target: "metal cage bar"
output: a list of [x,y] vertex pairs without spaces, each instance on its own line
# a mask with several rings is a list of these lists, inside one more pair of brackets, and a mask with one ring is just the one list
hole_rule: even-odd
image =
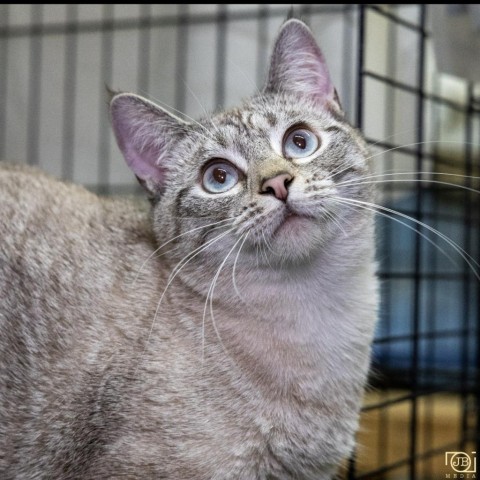
[[[480,98],[474,84],[466,84],[458,99],[448,95],[438,75],[432,80],[427,74],[429,32],[427,26],[428,5],[301,5],[297,9],[297,14],[311,23],[315,36],[323,35],[322,22],[337,15],[344,19],[332,59],[342,56],[339,88],[343,89],[347,113],[359,129],[363,130],[372,152],[372,162],[385,174],[404,164],[416,171],[407,185],[400,176],[379,188],[383,203],[399,212],[400,226],[390,211],[379,211],[379,276],[383,285],[379,330],[374,345],[374,372],[371,381],[379,394],[363,408],[363,418],[378,416],[377,430],[370,452],[376,463],[367,465],[359,449],[343,470],[344,479],[374,479],[403,478],[428,480],[443,461],[445,451],[480,451],[480,354],[480,283],[467,262],[452,266],[431,243],[439,241],[430,229],[407,220],[407,215],[449,235],[476,260],[480,251],[480,197],[469,189],[479,189]],[[156,78],[166,50],[174,51],[172,96],[173,109],[190,115],[189,67],[199,28],[212,33],[209,55],[213,57],[212,80],[209,85],[212,108],[223,107],[232,96],[229,52],[235,47],[235,28],[243,22],[252,27],[251,76],[259,85],[263,79],[274,32],[291,8],[266,4],[235,8],[231,5],[171,5],[160,11],[155,5],[130,6],[131,15],[122,15],[123,5],[98,5],[98,15],[85,16],[82,5],[64,5],[64,15],[50,18],[48,5],[0,5],[0,159],[20,160],[51,169],[67,180],[78,181],[81,166],[85,175],[79,180],[97,193],[137,193],[136,183],[122,180],[113,161],[113,145],[105,103],[105,86],[115,88],[129,82],[143,96],[156,89]],[[436,437],[438,420],[437,411],[444,395],[454,398],[458,421],[458,437],[451,436],[441,445]],[[86,88],[80,79],[85,67],[85,42],[96,47],[89,53],[99,56],[93,81],[94,109],[84,96]],[[43,140],[47,129],[42,126],[45,113],[58,108],[58,131],[48,131],[53,143],[58,143],[57,158],[48,158]],[[442,121],[449,117],[459,119],[461,146],[453,154],[444,148],[449,142]],[[406,429],[400,433],[408,449],[392,456],[395,414],[404,407]],[[121,77],[117,59],[124,57],[118,38],[130,33],[136,54]],[[463,190],[454,185],[426,182],[440,179],[442,171],[451,169],[464,177]],[[17,112],[27,111],[18,142],[13,146],[11,119],[17,118]],[[49,85],[52,72],[61,72],[62,81],[57,103],[53,102]],[[80,145],[88,130],[97,160],[85,158]],[[402,64],[402,41],[406,39],[414,45],[408,65]],[[49,47],[57,37],[61,45],[53,66],[49,64]],[[385,100],[379,109],[372,112],[372,92]],[[168,44],[157,45],[158,34],[170,32]],[[90,108],[91,125],[82,120],[83,108]],[[24,65],[19,63],[17,48],[27,52]],[[398,132],[405,122],[415,133]],[[385,50],[373,33],[385,36]],[[16,21],[22,7],[26,20]],[[451,363],[441,361],[444,353],[450,355]],[[18,78],[8,73],[18,67]],[[407,255],[404,262],[397,261],[400,254]],[[443,251],[453,247],[443,242]],[[87,169],[80,164],[90,161]]]

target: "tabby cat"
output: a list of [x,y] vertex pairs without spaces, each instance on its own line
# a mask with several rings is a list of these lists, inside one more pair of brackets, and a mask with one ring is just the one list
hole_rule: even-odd
[[373,201],[372,184],[354,182],[369,175],[366,146],[359,133],[346,122],[323,56],[307,26],[294,18],[284,24],[274,45],[266,86],[240,106],[188,123],[138,95],[118,93],[111,99],[111,118],[118,144],[127,162],[147,192],[150,203],[125,199],[101,198],[78,186],[67,184],[25,167],[3,166],[0,170],[0,473],[1,479],[169,479],[176,480],[331,479],[352,449],[368,367],[378,299],[375,273],[373,212],[349,207],[345,201]]

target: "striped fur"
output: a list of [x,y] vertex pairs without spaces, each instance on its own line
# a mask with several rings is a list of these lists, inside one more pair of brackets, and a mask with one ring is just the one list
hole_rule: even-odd
[[[183,121],[135,94],[116,94],[112,100],[112,120],[119,144],[127,161],[148,192],[152,202],[150,213],[145,205],[126,199],[104,199],[26,168],[4,167],[0,169],[0,471],[1,479],[166,479],[179,480],[330,479],[352,448],[369,360],[377,303],[372,215],[335,201],[336,196],[371,202],[374,192],[366,185],[338,185],[341,179],[367,176],[366,147],[359,133],[345,121],[333,92],[324,61],[307,27],[297,20],[288,20],[277,41],[266,89],[232,110],[220,112],[191,123]],[[211,158],[225,158],[241,172],[238,184],[223,194],[211,194],[202,187],[202,171]],[[294,125],[308,126],[320,140],[320,148],[309,158],[293,160],[283,157],[282,143],[286,132]],[[286,202],[260,190],[265,179],[286,171],[292,177]],[[301,76],[301,55],[308,55],[308,76]],[[292,54],[298,62],[295,69],[283,67]],[[317,90],[314,75],[323,76]],[[308,78],[308,88],[302,88],[302,78]]]

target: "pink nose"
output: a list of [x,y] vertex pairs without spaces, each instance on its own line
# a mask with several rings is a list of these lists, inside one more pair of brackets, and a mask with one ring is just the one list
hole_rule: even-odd
[[268,179],[264,181],[261,187],[261,193],[273,193],[278,200],[286,201],[288,194],[288,186],[294,178],[288,173],[284,173]]

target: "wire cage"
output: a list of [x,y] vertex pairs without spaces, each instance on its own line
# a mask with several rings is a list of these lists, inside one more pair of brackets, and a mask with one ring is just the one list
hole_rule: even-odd
[[[406,479],[473,478],[480,438],[479,405],[480,396],[479,363],[480,282],[478,264],[480,246],[478,180],[480,164],[480,88],[471,82],[437,73],[429,20],[431,6],[422,5],[294,5],[294,14],[308,22],[325,54],[347,117],[364,132],[370,146],[375,175],[370,181],[378,183],[378,262],[383,295],[373,354],[372,373],[362,415],[356,451],[339,474],[342,479]],[[101,194],[134,194],[140,192],[117,149],[111,133],[107,112],[105,87],[136,92],[193,118],[206,111],[233,104],[262,86],[273,38],[292,7],[279,4],[181,5],[42,5],[2,4],[0,10],[0,159],[37,165],[60,178],[84,184],[88,188]],[[464,471],[458,459],[471,462]]]

